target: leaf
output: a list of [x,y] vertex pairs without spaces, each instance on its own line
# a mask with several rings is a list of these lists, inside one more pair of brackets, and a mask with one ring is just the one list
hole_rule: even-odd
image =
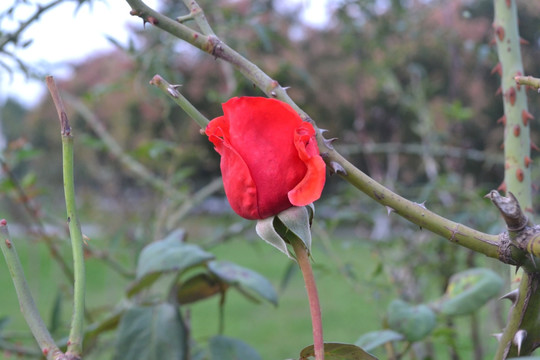
[[389,342],[399,341],[404,340],[404,336],[400,333],[396,332],[392,330],[381,330],[367,333],[361,336],[355,343],[355,345],[360,347],[367,351],[369,351]]
[[219,335],[211,338],[209,344],[211,360],[260,360],[262,359],[256,350],[247,344],[240,340]]
[[419,341],[431,333],[436,324],[436,317],[433,311],[428,306],[423,304],[415,306],[409,304],[402,300],[393,300],[389,307],[388,314],[388,322],[391,329],[403,334],[408,341],[412,342]]
[[255,294],[264,299],[277,306],[278,300],[277,293],[270,281],[258,273],[252,270],[227,261],[212,261],[208,262],[208,270],[228,284],[237,287],[239,291],[240,291],[249,298],[251,294]]
[[114,360],[184,360],[187,349],[186,341],[187,335],[185,331],[185,326],[176,307],[171,304],[165,303],[159,305],[144,307],[135,307],[128,310],[122,317],[118,330],[115,348]]
[[136,271],[136,281],[129,286],[127,293],[128,297],[132,296],[142,289],[151,285],[164,273],[176,271],[181,272],[198,265],[200,265],[214,258],[214,256],[195,245],[190,244],[186,244],[182,241],[186,233],[181,229],[172,233],[165,239],[151,243],[144,248],[140,254]]
[[[376,360],[378,359],[361,348],[357,346],[352,344],[338,343],[324,343],[324,350],[325,360]],[[302,350],[300,354],[300,360],[307,360],[311,357],[315,358],[314,350],[314,346],[310,345]]]
[[445,295],[434,304],[434,308],[445,315],[452,316],[457,316],[470,314],[476,311],[491,299],[497,295],[503,286],[503,281],[501,277],[490,269],[482,268],[474,268],[456,274],[451,277]]
[[225,291],[229,285],[224,283],[218,279],[205,273],[201,273],[192,277],[180,285],[177,291],[177,301],[181,304],[187,304],[208,298],[217,294]]

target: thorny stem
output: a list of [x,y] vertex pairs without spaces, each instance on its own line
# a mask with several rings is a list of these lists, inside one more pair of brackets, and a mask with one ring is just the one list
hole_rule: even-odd
[[294,237],[289,239],[293,248],[298,264],[302,272],[310,307],[310,311],[312,323],[315,356],[316,360],[324,360],[324,343],[323,336],[322,319],[319,299],[315,280],[309,257],[308,252],[303,241]]
[[[418,204],[405,199],[379,184],[344,159],[323,137],[319,131],[317,137],[320,151],[325,155],[325,160],[330,166],[340,167],[345,171],[337,171],[343,178],[378,202],[389,207],[394,211],[408,220],[465,247],[482,253],[493,258],[498,258],[498,236],[483,233],[451,221],[433,213],[425,208],[422,204]],[[295,104],[280,84],[271,78],[255,65],[225,44],[215,36],[202,34],[157,12],[149,7],[140,0],[126,0],[132,7],[131,14],[137,16],[163,30],[168,32],[200,49],[228,62],[249,79],[269,97],[276,98],[289,104],[305,120],[314,123],[309,116]]]
[[209,122],[209,120],[196,109],[178,90],[181,85],[172,85],[169,83],[159,75],[155,75],[150,82],[150,84],[155,86],[163,92],[171,97],[188,115],[204,130]]
[[[532,115],[528,112],[526,88],[516,83],[515,76],[522,76],[524,71],[522,63],[516,1],[506,0],[494,0],[494,20],[493,25],[498,57],[501,80],[501,90],[503,97],[505,127],[504,134],[505,172],[503,190],[512,192],[525,212],[532,213],[532,208],[530,158],[530,122]],[[522,269],[518,272],[512,272],[512,287],[518,287],[519,291],[518,300],[510,310],[509,317],[498,347],[495,359],[506,359],[509,354],[514,355],[518,353],[518,346],[522,354],[528,354],[534,349],[529,341],[526,347],[522,341],[517,342],[515,337],[520,328],[529,331],[534,323],[529,323],[529,327],[522,327],[522,321],[524,317],[537,319],[537,310],[528,305],[540,300],[540,292],[531,292],[532,284],[538,282],[535,275],[528,274]]]
[[58,359],[62,354],[45,325],[40,315],[32,296],[27,282],[16,250],[14,241],[10,238],[6,220],[0,220],[0,230],[1,236],[0,243],[0,247],[3,253],[16,291],[21,311],[27,323],[43,354],[50,360]]
[[74,269],[74,304],[68,345],[66,355],[71,356],[76,359],[81,357],[82,353],[83,330],[85,306],[85,270],[84,261],[83,240],[80,222],[77,212],[76,207],[74,184],[73,159],[73,137],[65,109],[52,75],[46,78],[48,87],[59,115],[61,127],[63,162],[63,174],[65,198],[67,214],[67,220],[71,238]]

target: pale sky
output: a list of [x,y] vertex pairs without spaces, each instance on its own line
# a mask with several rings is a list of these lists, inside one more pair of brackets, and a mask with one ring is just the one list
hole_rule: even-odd
[[[39,21],[30,26],[23,34],[23,40],[33,39],[32,43],[25,49],[17,50],[18,57],[31,65],[35,65],[42,70],[43,75],[52,75],[58,78],[69,75],[69,68],[65,64],[81,61],[91,54],[112,49],[113,45],[105,38],[109,36],[126,45],[129,38],[128,24],[143,25],[140,18],[129,15],[130,7],[124,0],[114,0],[100,1],[93,1],[92,8],[84,4],[75,15],[75,3],[68,2],[60,5],[42,15]],[[25,105],[31,105],[37,102],[45,90],[43,82],[25,78],[23,74],[17,73],[11,78],[5,69],[0,66],[0,106],[8,96],[13,96]],[[326,7],[330,0],[284,0],[282,7],[287,7],[290,3],[303,4],[304,10],[300,15],[301,19],[314,26],[320,26],[328,21]],[[15,15],[15,19],[22,20],[27,18],[35,12],[34,7],[22,7]],[[2,31],[13,29],[18,23],[5,21],[0,24]],[[4,11],[10,7],[14,0],[1,0],[0,5],[0,12]],[[146,4],[155,8],[160,0],[147,0]],[[38,0],[39,3],[45,4],[50,1]],[[0,60],[5,61],[5,57],[0,55]]]

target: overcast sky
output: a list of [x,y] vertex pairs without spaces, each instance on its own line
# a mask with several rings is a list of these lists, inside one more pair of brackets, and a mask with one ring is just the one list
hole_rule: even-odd
[[[26,49],[17,50],[18,57],[31,65],[35,65],[46,73],[58,77],[67,76],[69,67],[63,65],[83,60],[95,52],[110,50],[113,46],[107,39],[107,35],[126,45],[129,37],[128,24],[142,25],[142,21],[138,18],[129,15],[130,7],[126,1],[118,0],[98,1],[92,1],[92,6],[84,5],[75,13],[76,6],[74,2],[62,4],[47,12],[35,23],[23,33],[23,40],[34,40]],[[30,106],[38,101],[41,95],[45,91],[43,82],[25,78],[23,74],[17,73],[11,76],[0,66],[0,106],[8,96],[13,96],[26,105]],[[303,20],[309,23],[319,25],[327,21],[325,8],[328,0],[284,0],[283,6],[293,3],[302,3],[305,9],[300,15]],[[26,19],[34,13],[34,7],[28,6],[19,8],[14,17],[15,21],[5,21],[0,24],[1,31],[17,28],[18,21]],[[14,0],[0,0],[0,13],[11,7]],[[148,6],[155,7],[159,0],[146,0]],[[39,0],[39,3],[45,4],[51,1]],[[0,60],[5,60],[4,56]]]

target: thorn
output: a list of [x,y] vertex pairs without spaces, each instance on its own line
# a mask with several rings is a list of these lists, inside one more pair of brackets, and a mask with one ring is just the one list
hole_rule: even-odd
[[530,43],[529,41],[520,37],[520,41],[519,39],[520,45],[529,45]]
[[503,87],[499,86],[495,94],[495,96],[497,96],[501,94],[502,94],[502,88]]
[[348,175],[346,171],[341,164],[338,163],[334,161],[331,161],[329,165],[330,165],[330,168],[331,172],[345,176],[347,176]]
[[522,329],[516,332],[513,339],[513,343],[517,346],[517,351],[518,357],[520,354],[521,347],[523,343],[523,342],[527,336],[527,331]]
[[505,182],[503,181],[499,186],[497,189],[499,191],[505,192],[507,191],[507,187]]
[[510,10],[511,6],[511,0],[506,0],[506,4],[507,8],[509,8]]
[[168,94],[175,98],[179,98],[179,94],[180,95],[177,89],[183,85],[171,85],[167,87],[167,90]]
[[537,267],[535,259],[533,254],[531,253],[529,253],[529,254],[531,261],[533,264],[535,268],[536,270],[537,268]]
[[498,39],[502,42],[504,39],[505,35],[505,31],[503,27],[501,26],[495,26],[495,33]]
[[499,343],[502,338],[503,334],[503,333],[495,333],[491,335],[494,336]]
[[491,76],[492,75],[496,73],[500,76],[502,76],[502,65],[500,61],[496,66],[492,68],[491,72]]
[[427,210],[426,206],[425,205],[426,201],[421,202],[423,203],[416,203],[415,201],[415,204],[422,208]]
[[504,95],[505,99],[511,103],[512,107],[515,103],[516,99],[516,91],[514,87],[510,87],[506,93]]
[[529,167],[532,161],[530,157],[529,156],[525,156],[524,160],[524,164],[526,168],[530,168]]
[[519,291],[520,290],[516,289],[514,290],[513,290],[499,298],[499,300],[507,299],[510,300],[514,305],[517,301],[519,296]]
[[320,134],[323,134],[329,131],[326,129],[320,128],[318,129]]
[[497,123],[499,123],[505,126],[506,124],[506,115],[504,115],[500,117],[497,121]]
[[522,113],[521,115],[524,126],[527,126],[529,121],[534,119],[534,116],[528,111],[524,109],[523,111],[522,109]]
[[396,212],[394,208],[393,210],[393,208],[389,206],[385,206],[387,210],[387,214],[389,217],[391,213]]
[[539,151],[540,151],[540,148],[535,144],[531,141],[530,145],[532,150]]
[[524,178],[524,173],[522,169],[518,168],[517,170],[516,168],[516,177],[519,182],[523,182]]
[[519,137],[520,133],[520,127],[519,125],[515,125],[513,129],[513,133],[515,137]]
[[292,88],[289,86],[285,86],[287,87],[282,87],[282,89],[286,91]]
[[328,139],[323,139],[324,144],[328,147],[328,148],[333,150],[334,148],[332,143],[338,139],[339,138],[332,138]]

